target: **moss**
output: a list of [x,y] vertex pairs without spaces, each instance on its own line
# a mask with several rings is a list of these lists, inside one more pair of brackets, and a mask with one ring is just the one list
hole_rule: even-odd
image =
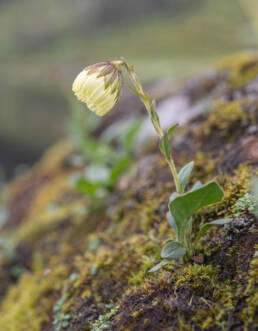
[[199,129],[198,131],[201,136],[208,136],[216,132],[216,133],[221,132],[224,137],[228,135],[233,128],[240,124],[243,120],[247,118],[247,116],[243,109],[244,101],[234,101],[226,102],[221,100],[216,102],[213,109],[209,115],[207,119]]
[[253,325],[253,324],[258,325],[257,310],[258,312],[258,255],[257,253],[258,249],[258,245],[255,246],[255,251],[254,256],[251,262],[250,263],[250,269],[249,273],[250,277],[248,281],[248,283],[243,296],[247,296],[247,305],[243,310],[240,315],[241,320],[242,319],[245,326],[245,330],[248,330],[249,327]]
[[32,273],[27,273],[22,276],[17,285],[11,288],[3,302],[0,312],[1,316],[0,325],[1,330],[10,331],[25,330],[29,328],[34,331],[41,330],[42,325],[49,321],[49,314],[56,291],[61,289],[63,280],[67,275],[67,270],[63,265],[53,270],[52,270],[47,274],[41,271]]
[[[257,226],[252,215],[246,213],[239,224],[236,219],[229,228],[214,228],[207,233],[199,244],[196,254],[204,260],[200,263],[191,261],[185,265],[178,263],[168,265],[155,274],[147,274],[148,269],[160,260],[160,251],[165,241],[173,236],[173,231],[166,220],[167,204],[170,195],[174,190],[167,164],[158,152],[154,141],[136,160],[137,171],[124,177],[125,189],[121,190],[116,189],[98,210],[92,210],[88,199],[77,194],[69,185],[69,176],[79,169],[67,164],[66,159],[72,149],[67,142],[52,149],[39,163],[28,177],[11,185],[9,192],[9,204],[13,211],[12,218],[16,231],[9,228],[9,238],[14,244],[14,255],[18,258],[12,261],[11,267],[21,264],[17,247],[24,247],[32,253],[22,263],[26,268],[25,273],[13,281],[8,268],[3,274],[3,282],[8,289],[0,307],[0,330],[51,330],[56,316],[55,308],[59,302],[58,311],[59,317],[69,316],[69,331],[84,330],[101,327],[107,322],[110,330],[160,330],[172,328],[179,330],[203,329],[210,330],[220,330],[234,328],[235,324],[247,330],[254,323],[257,308],[256,279],[257,258],[254,254],[254,244],[257,237]],[[233,165],[231,171],[223,171],[225,162],[232,162],[228,155],[232,147],[248,135],[248,123],[254,123],[254,109],[246,99],[228,101],[233,97],[215,101],[213,111],[207,116],[203,116],[178,133],[179,143],[174,146],[179,167],[192,157],[196,164],[189,188],[195,180],[209,181],[215,177],[225,191],[225,200],[216,206],[207,207],[195,216],[193,224],[195,231],[199,224],[222,217],[231,217],[236,203],[248,190],[251,176],[257,169],[255,163],[240,162]],[[254,68],[252,57],[240,60],[242,70],[238,71],[228,64],[222,68],[228,68],[230,85],[233,78],[242,84],[252,77],[247,64]],[[70,281],[69,274],[78,275]],[[111,311],[119,305],[119,310]],[[5,267],[0,262],[0,269]]]
[[244,53],[241,55],[234,56],[226,59],[222,61],[219,65],[219,69],[229,71],[229,84],[232,89],[238,89],[244,86],[258,75],[258,63],[257,54],[253,53]]

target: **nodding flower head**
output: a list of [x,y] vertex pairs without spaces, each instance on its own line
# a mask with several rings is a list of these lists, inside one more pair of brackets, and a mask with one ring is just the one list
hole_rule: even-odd
[[97,115],[102,116],[112,109],[117,102],[120,96],[121,89],[122,83],[122,76],[119,64],[119,61],[109,61],[105,62],[99,63],[86,67],[82,72],[81,71],[75,79],[73,85],[73,91],[77,98],[81,101],[87,104],[88,108],[92,111],[96,113]]

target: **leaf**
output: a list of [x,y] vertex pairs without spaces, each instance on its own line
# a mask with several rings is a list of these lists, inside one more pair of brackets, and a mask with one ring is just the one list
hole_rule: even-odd
[[177,234],[177,230],[175,221],[173,217],[169,211],[168,211],[166,215],[167,217],[168,222],[172,228],[175,234],[176,236]]
[[179,196],[179,193],[177,192],[173,192],[170,196],[169,200],[170,202],[174,200],[175,198]]
[[85,194],[91,196],[95,196],[96,192],[98,188],[98,185],[95,184],[90,182],[90,181],[85,180],[84,178],[80,178],[77,182],[76,184],[76,188],[80,193]]
[[160,142],[160,149],[161,151],[165,156],[168,161],[171,157],[171,147],[169,141],[172,138],[174,131],[178,125],[179,124],[176,124],[169,128],[169,129],[164,135],[161,139]]
[[159,263],[149,270],[148,269],[148,273],[153,273],[159,270],[164,266],[168,264],[170,264],[170,262],[168,261],[162,261]]
[[134,93],[140,97],[142,98],[143,96],[143,94],[138,91],[138,90],[131,86],[129,86],[129,87],[133,93]]
[[205,224],[201,226],[199,231],[195,239],[193,244],[193,248],[195,248],[196,245],[200,239],[205,233],[207,230],[214,226],[224,225],[229,223],[233,220],[231,219],[219,219]]
[[150,110],[151,108],[151,115],[153,116],[157,116],[156,107],[156,101],[154,100],[152,100]]
[[178,242],[171,240],[169,240],[163,248],[161,253],[161,257],[170,260],[177,260],[181,258],[185,255],[186,251],[186,248],[185,248]]
[[[160,122],[159,117],[156,111],[156,103],[154,99],[151,103],[150,111],[151,119],[153,125],[157,133],[159,134],[160,130]],[[148,100],[145,101],[149,102]]]
[[202,187],[203,185],[201,181],[197,181],[193,186],[190,191],[192,192],[193,191]]
[[187,164],[180,170],[178,175],[181,186],[181,187],[183,191],[184,192],[189,180],[189,178],[193,169],[194,165],[194,161],[192,161]]
[[114,184],[115,184],[117,180],[120,175],[129,165],[131,161],[129,157],[127,156],[120,158],[113,167],[110,174],[110,181]]
[[178,127],[178,124],[176,124],[172,126],[168,129],[167,134],[168,139],[169,141],[172,137],[176,128]]
[[160,141],[160,149],[161,151],[164,155],[167,160],[169,160],[171,157],[171,149],[170,144],[168,138],[166,133],[164,136],[163,135]]
[[216,182],[211,182],[193,191],[191,191],[177,197],[169,203],[169,209],[174,219],[177,226],[178,236],[179,240],[183,239],[182,238],[183,232],[185,225],[190,219],[193,214],[200,209],[206,206],[220,202],[224,196],[224,192]]

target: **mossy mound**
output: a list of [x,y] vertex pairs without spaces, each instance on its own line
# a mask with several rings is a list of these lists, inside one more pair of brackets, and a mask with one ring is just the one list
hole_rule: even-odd
[[[167,166],[154,141],[143,148],[134,162],[134,171],[123,174],[123,183],[97,209],[92,201],[76,192],[70,185],[70,176],[81,169],[66,162],[75,149],[70,142],[61,142],[48,151],[28,175],[11,183],[4,193],[9,211],[9,221],[1,232],[9,239],[0,263],[0,331],[40,330],[154,330],[255,330],[258,325],[257,317],[258,313],[257,281],[258,271],[257,241],[258,237],[257,218],[246,210],[226,228],[211,229],[199,244],[196,254],[189,263],[170,265],[153,274],[146,273],[160,258],[161,247],[173,233],[166,219],[167,202],[174,189]],[[193,158],[196,164],[192,180],[208,181],[215,177],[225,191],[225,200],[218,205],[206,208],[194,216],[194,226],[222,217],[234,217],[233,209],[237,201],[248,191],[252,178],[258,174],[258,56],[254,54],[237,56],[223,63],[211,77],[195,79],[194,83],[184,85],[175,94],[183,92],[194,103],[203,98],[209,97],[212,102],[208,110],[194,119],[186,126],[179,129],[173,146],[178,168]]]

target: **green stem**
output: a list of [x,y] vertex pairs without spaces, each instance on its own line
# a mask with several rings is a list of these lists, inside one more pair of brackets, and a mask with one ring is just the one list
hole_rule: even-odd
[[[137,92],[150,116],[152,117],[151,112],[152,108],[150,100],[146,93],[144,92],[141,84],[137,78],[137,77],[132,67],[131,67],[124,61],[116,61],[116,65],[123,65],[126,69],[132,82],[135,87],[137,91]],[[180,182],[178,176],[175,164],[171,153],[169,159],[166,158],[167,163],[168,163],[175,183],[176,189],[179,194],[183,193],[182,190]],[[162,138],[164,135],[163,131],[160,125],[159,121],[155,121],[155,128],[160,138]]]

